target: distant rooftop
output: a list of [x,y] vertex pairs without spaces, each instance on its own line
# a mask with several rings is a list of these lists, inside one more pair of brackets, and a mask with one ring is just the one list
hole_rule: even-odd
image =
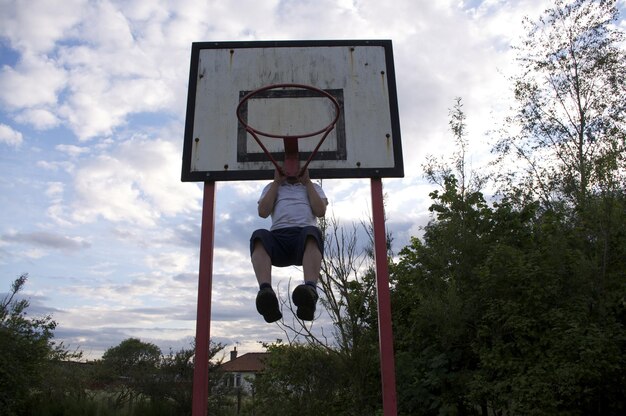
[[259,372],[263,370],[265,366],[264,364],[264,360],[268,355],[268,353],[246,353],[239,357],[234,358],[220,366],[220,371],[231,372]]

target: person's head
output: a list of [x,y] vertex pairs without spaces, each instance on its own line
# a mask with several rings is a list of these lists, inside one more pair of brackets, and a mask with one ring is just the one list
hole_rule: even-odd
[[[298,176],[287,176],[286,179],[287,182],[292,184],[297,183],[301,180],[300,179]],[[302,162],[298,161],[297,170],[298,174],[300,171],[301,167],[301,163]],[[284,169],[285,163],[283,163],[283,164],[283,170],[284,174],[286,171],[285,167]]]

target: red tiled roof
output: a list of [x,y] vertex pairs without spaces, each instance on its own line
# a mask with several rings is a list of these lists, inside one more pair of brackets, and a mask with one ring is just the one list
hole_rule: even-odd
[[269,353],[246,353],[241,356],[222,364],[220,367],[220,371],[231,372],[261,372],[264,368],[264,359]]

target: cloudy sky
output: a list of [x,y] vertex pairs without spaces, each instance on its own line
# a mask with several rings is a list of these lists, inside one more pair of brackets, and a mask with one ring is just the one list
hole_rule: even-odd
[[[393,40],[406,178],[384,180],[389,221],[396,253],[428,222],[429,193],[434,187],[423,180],[421,167],[427,155],[450,155],[452,140],[447,117],[456,97],[462,97],[467,117],[472,167],[480,168],[488,158],[489,140],[487,132],[497,128],[511,101],[507,77],[517,69],[510,46],[522,36],[522,16],[536,16],[552,2],[545,0],[393,0],[384,2],[367,0],[0,0],[0,292],[0,298],[22,272],[30,276],[23,294],[30,299],[32,314],[50,313],[58,323],[55,337],[93,359],[130,336],[158,344],[165,351],[188,346],[195,332],[198,260],[202,196],[202,184],[180,182],[181,162],[191,43],[198,41],[306,40],[327,39],[389,39]],[[212,339],[243,351],[260,351],[259,343],[286,337],[278,325],[266,325],[254,309],[256,286],[247,250],[250,231],[270,224],[256,217],[256,202],[264,182],[230,182],[217,184]],[[368,180],[324,180],[332,214],[344,225],[367,220],[370,209]],[[291,279],[301,279],[297,268],[275,270],[283,292]]]

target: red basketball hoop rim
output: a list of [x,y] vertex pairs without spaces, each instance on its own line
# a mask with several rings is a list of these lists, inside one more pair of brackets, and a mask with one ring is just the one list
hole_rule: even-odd
[[[236,114],[239,121],[245,129],[247,131],[254,135],[255,134],[270,138],[291,139],[296,139],[312,137],[324,133],[329,133],[334,127],[339,119],[341,110],[340,105],[336,98],[326,91],[309,85],[292,83],[283,83],[279,84],[274,84],[262,87],[247,93],[240,101],[236,110]],[[335,116],[326,127],[310,133],[294,135],[284,135],[264,132],[249,125],[242,115],[241,110],[244,104],[251,98],[265,91],[284,88],[305,89],[317,93],[322,97],[328,98],[332,103],[335,109]]]

